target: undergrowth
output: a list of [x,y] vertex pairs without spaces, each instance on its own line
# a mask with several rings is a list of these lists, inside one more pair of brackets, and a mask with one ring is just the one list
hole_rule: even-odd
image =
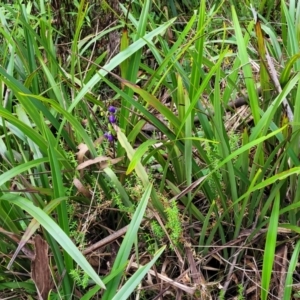
[[73,4],[69,2],[20,1],[0,4],[0,73],[2,101],[0,105],[0,245],[1,258],[0,279],[0,298],[86,299],[282,299],[289,300],[297,297],[300,243],[299,238],[299,155],[300,93],[299,29],[300,4],[296,1],[177,1],[82,1]]

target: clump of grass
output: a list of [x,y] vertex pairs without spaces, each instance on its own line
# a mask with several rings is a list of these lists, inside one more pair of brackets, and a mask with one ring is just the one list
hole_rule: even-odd
[[182,239],[182,232],[183,234],[182,225],[182,221],[180,217],[180,213],[177,204],[175,200],[174,200],[169,203],[169,206],[165,208],[167,216],[166,229],[170,230],[170,236],[172,244],[170,245],[178,246],[178,245]]
[[[142,279],[159,258],[161,263],[155,266],[155,275],[163,272],[191,297],[197,295],[195,285],[219,282],[224,288],[220,292],[216,286],[199,293],[206,298],[251,297],[246,292],[260,286],[261,300],[266,300],[271,289],[284,299],[291,299],[293,280],[292,275],[298,263],[300,242],[283,260],[291,259],[284,286],[276,289],[272,286],[273,266],[278,247],[299,230],[299,122],[299,51],[298,4],[281,2],[277,13],[267,1],[249,3],[230,6],[224,1],[183,2],[180,6],[174,1],[169,1],[163,11],[149,0],[142,2],[136,1],[130,6],[119,4],[120,13],[105,5],[101,8],[119,17],[118,24],[87,34],[94,12],[83,1],[69,8],[71,44],[59,45],[66,31],[65,22],[55,23],[55,10],[42,1],[24,4],[0,4],[1,40],[0,92],[4,100],[0,108],[0,152],[1,158],[0,191],[0,225],[3,238],[0,244],[3,260],[0,284],[6,287],[6,292],[23,287],[30,296],[41,286],[22,274],[31,274],[30,262],[36,250],[30,241],[40,226],[39,233],[49,246],[50,261],[44,260],[45,268],[50,264],[54,271],[53,284],[62,298],[72,296],[78,286],[84,299],[124,299],[129,297],[140,283],[149,284]],[[104,273],[98,274],[82,253],[97,240],[111,238],[99,251],[117,247],[115,257],[104,258],[97,268]],[[121,34],[120,48],[106,63],[107,53],[97,52],[113,29]],[[250,257],[255,263],[256,283],[238,284],[233,293],[229,288],[234,274],[235,281],[244,282],[240,269],[249,263]],[[188,283],[183,284],[181,275],[201,263],[208,273],[202,274],[199,269],[193,269]],[[179,262],[172,273],[164,264],[168,254]],[[240,93],[247,100],[241,110],[231,104]],[[113,231],[123,230],[129,226],[124,238],[111,236]],[[234,132],[225,120],[229,116],[238,123]],[[128,263],[129,256],[138,267],[133,270]],[[17,255],[26,246],[27,258]],[[254,260],[262,253],[264,257],[261,265]],[[184,255],[188,244],[193,255]],[[168,247],[156,249],[168,239]],[[274,27],[269,20],[278,19]],[[9,264],[13,272],[3,269]],[[66,2],[61,9],[66,12]],[[174,20],[168,16],[180,16]],[[93,227],[98,229],[89,234]]]

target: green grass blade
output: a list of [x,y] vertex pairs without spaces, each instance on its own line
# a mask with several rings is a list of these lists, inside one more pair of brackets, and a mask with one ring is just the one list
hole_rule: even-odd
[[292,299],[292,293],[293,275],[295,270],[297,265],[298,265],[298,261],[300,252],[300,242],[298,239],[298,241],[295,247],[294,247],[292,256],[290,260],[287,274],[284,289],[283,300],[288,300]]
[[280,200],[280,194],[278,193],[275,198],[275,201],[273,207],[271,216],[269,222],[268,230],[267,234],[264,254],[263,263],[262,275],[261,286],[261,300],[268,300],[268,295],[270,283],[271,278],[273,270],[273,265],[276,247],[277,236],[278,220],[279,216]]
[[36,219],[47,231],[75,261],[95,282],[97,284],[105,290],[105,286],[97,274],[81,253],[70,239],[60,227],[41,209],[26,199],[17,195],[9,194],[0,197],[0,201],[7,201],[18,206],[29,213],[32,217]]
[[[49,159],[52,178],[52,183],[54,198],[64,197],[66,193],[66,189],[63,185],[63,179],[61,165],[58,160],[56,156],[56,152],[53,145],[50,142],[48,150],[48,155]],[[67,205],[66,201],[62,201],[56,208],[58,219],[58,223],[60,227],[69,238],[70,236],[69,223],[67,209]],[[68,252],[64,249],[63,253],[65,269],[67,273],[62,282],[64,289],[66,295],[69,294],[71,280],[70,276],[70,272],[74,269],[73,261],[71,257]],[[45,126],[44,128],[45,134],[50,141],[50,134],[49,129]]]
[[195,96],[197,92],[198,87],[200,80],[201,74],[200,69],[202,65],[203,53],[204,53],[205,29],[206,6],[206,1],[202,0],[200,3],[199,13],[197,25],[197,35],[200,37],[196,40],[195,47],[196,56],[193,60],[193,64],[191,74],[189,97],[192,100]]
[[22,173],[31,169],[41,164],[49,161],[48,158],[40,158],[33,161],[31,161],[15,167],[11,169],[0,175],[0,187],[11,179],[17,176],[22,174]]
[[[191,139],[193,135],[192,129],[193,119],[192,121],[193,115],[191,111],[188,115],[187,112],[188,111],[190,104],[190,100],[188,95],[186,91],[182,91],[184,92],[185,108],[186,117],[185,126],[184,153],[184,158],[185,170],[184,174],[186,178],[186,183],[189,187],[192,183],[192,166],[193,152],[192,139]],[[190,190],[187,195],[188,201],[188,206],[187,204],[184,211],[188,211],[190,216],[192,215],[190,208],[190,207],[192,200],[192,194]]]
[[142,160],[141,159],[148,149],[151,146],[158,142],[159,141],[151,139],[149,140],[148,140],[139,146],[135,151],[131,159],[131,161],[127,169],[126,174],[127,175],[131,173],[136,167],[137,163],[138,163]]
[[[141,13],[135,33],[134,38],[134,42],[145,35],[148,22],[148,13],[149,15],[151,0],[146,0],[143,5]],[[130,69],[129,67],[125,79],[126,79],[134,83],[136,83],[140,66],[142,55],[142,49],[140,48],[129,58]],[[123,98],[121,102],[121,109],[120,116],[119,125],[127,134],[128,121],[130,113],[130,103]],[[124,90],[131,98],[133,95],[133,91],[126,88]],[[124,150],[120,147],[117,152],[119,156],[122,156]],[[128,47],[125,49],[129,49]]]
[[163,252],[167,246],[163,246],[162,248],[157,251],[154,255],[153,259],[146,265],[145,266],[141,266],[131,277],[123,286],[118,292],[112,299],[115,300],[119,300],[128,299],[128,298],[134,290],[138,284],[142,281],[143,278],[154,264]]
[[82,99],[95,85],[101,81],[103,77],[107,75],[107,71],[111,71],[120,65],[120,63],[124,61],[133,55],[137,51],[147,44],[146,43],[151,40],[156,36],[163,33],[176,19],[172,19],[147,34],[143,37],[142,37],[131,45],[125,50],[121,52],[112,59],[111,59],[109,63],[102,68],[99,72],[93,76],[89,82],[83,87],[74,100],[74,101],[68,110],[70,113]]
[[116,188],[122,200],[123,205],[127,206],[125,207],[130,207],[133,205],[124,187],[118,179],[116,175],[111,168],[105,168],[104,171],[110,179]]
[[254,119],[254,123],[257,124],[260,119],[259,107],[259,102],[254,80],[251,68],[250,63],[249,57],[247,51],[247,45],[245,45],[245,41],[243,37],[242,32],[237,16],[234,6],[232,6],[232,15],[234,26],[236,38],[238,46],[240,60],[243,67],[243,71],[246,85],[249,98],[251,111]]
[[[152,189],[152,185],[149,184],[146,189],[134,214],[132,220],[119,250],[113,266],[111,272],[113,273],[122,265],[127,261],[132,247],[135,241],[137,233],[145,212],[148,202]],[[102,300],[111,300],[115,295],[121,279],[123,273],[119,273],[114,279],[107,284],[107,291],[103,294]]]

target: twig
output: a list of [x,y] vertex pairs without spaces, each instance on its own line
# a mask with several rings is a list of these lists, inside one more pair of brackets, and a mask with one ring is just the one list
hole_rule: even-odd
[[[279,81],[277,77],[277,73],[275,69],[274,65],[267,49],[266,47],[266,57],[268,66],[270,71],[269,74],[271,78],[278,93],[279,95],[282,91],[282,89]],[[287,115],[289,122],[292,122],[294,118],[294,116],[291,108],[286,98],[285,97],[282,103],[283,106],[286,110]]]
[[117,231],[105,238],[87,248],[83,251],[81,252],[85,255],[86,255],[96,250],[109,244],[113,242],[118,238],[125,234],[126,233],[128,229],[128,225],[124,227]]

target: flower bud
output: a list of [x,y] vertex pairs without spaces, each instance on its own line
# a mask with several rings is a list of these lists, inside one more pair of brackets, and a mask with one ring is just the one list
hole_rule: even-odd
[[109,118],[109,122],[113,124],[116,123],[116,117],[113,115],[109,115],[108,120]]
[[114,140],[114,136],[110,133],[105,133],[104,136],[109,142],[113,142]]
[[109,106],[108,110],[109,112],[114,114],[116,112],[116,108],[113,106]]

